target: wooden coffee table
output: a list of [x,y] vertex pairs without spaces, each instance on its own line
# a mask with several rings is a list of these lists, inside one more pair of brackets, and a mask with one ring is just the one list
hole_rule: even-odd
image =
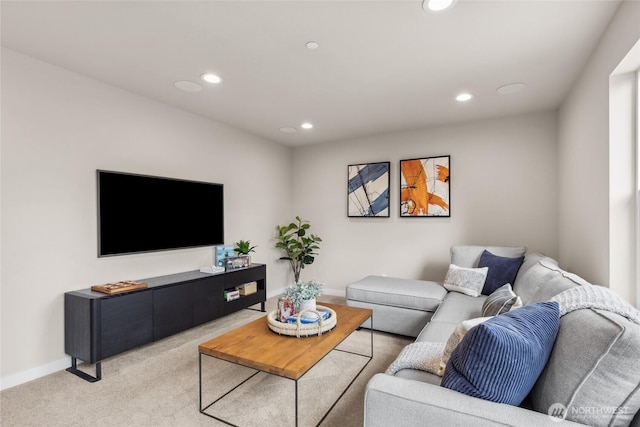
[[[256,320],[218,337],[199,345],[199,404],[200,412],[227,424],[232,424],[205,411],[260,372],[264,372],[293,380],[295,384],[295,413],[296,427],[298,423],[298,380],[329,353],[334,350],[339,351],[336,347],[364,322],[372,317],[372,310],[350,306],[320,303],[336,311],[337,323],[333,329],[318,336],[299,338],[279,335],[269,329],[266,316]],[[257,370],[251,376],[222,396],[204,407],[202,400],[202,355],[210,356]],[[368,364],[373,357],[373,329],[371,329],[371,345],[369,354],[353,353],[368,358],[366,363],[328,410],[318,424],[320,424]]]

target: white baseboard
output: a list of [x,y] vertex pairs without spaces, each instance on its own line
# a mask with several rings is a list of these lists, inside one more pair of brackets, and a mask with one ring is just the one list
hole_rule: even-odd
[[327,288],[323,289],[323,294],[328,295],[342,297],[346,297],[346,290],[344,289],[325,289]]
[[267,299],[280,295],[286,290],[284,289],[286,288],[282,287],[281,288],[267,291]]
[[39,378],[59,371],[71,366],[70,357],[68,357],[51,362],[23,371],[0,378],[0,390],[4,390]]

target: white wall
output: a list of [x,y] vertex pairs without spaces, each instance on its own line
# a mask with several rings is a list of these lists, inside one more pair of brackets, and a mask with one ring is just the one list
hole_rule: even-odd
[[275,225],[288,220],[292,205],[290,188],[291,150],[282,146],[44,63],[2,48],[2,146],[1,171],[2,213],[1,332],[2,336],[1,373],[4,387],[59,369],[69,362],[64,353],[63,316],[63,293],[111,281],[142,278],[197,269],[213,262],[212,248],[183,250],[97,259],[96,168],[223,183],[225,187],[226,242],[248,239],[258,246],[254,261],[268,264],[269,285],[279,286],[287,280],[285,266],[275,260],[281,255],[273,249]]
[[[449,263],[449,247],[454,244],[525,245],[531,250],[557,257],[557,211],[556,114],[549,112],[374,137],[299,148],[295,148],[293,157],[294,195],[294,212],[311,221],[313,230],[324,239],[317,262],[302,272],[302,279],[315,278],[326,283],[327,288],[342,289],[351,282],[370,274],[438,280],[443,280]],[[451,218],[399,218],[399,159],[451,155]],[[347,218],[347,165],[380,161],[391,161],[391,218]]]
[[[610,286],[632,303],[635,299],[634,282],[621,283],[612,275],[610,259],[624,255],[625,242],[617,239],[619,232],[610,234],[610,202],[618,203],[610,198],[610,167],[618,167],[610,163],[609,92],[609,76],[640,37],[640,2],[626,0],[621,5],[583,71],[560,110],[559,117],[559,200],[559,239],[560,261],[564,267],[577,272],[591,282]],[[627,260],[616,259],[616,264],[621,263],[627,268],[635,263],[632,253],[626,253]]]

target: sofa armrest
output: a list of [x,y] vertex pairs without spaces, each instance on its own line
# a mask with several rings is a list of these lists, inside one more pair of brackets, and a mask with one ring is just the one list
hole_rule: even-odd
[[392,425],[425,425],[456,426],[493,427],[497,425],[512,426],[550,427],[567,426],[580,426],[581,424],[553,419],[547,415],[523,408],[493,402],[465,395],[446,388],[418,381],[405,379],[384,374],[375,374],[367,385],[364,406],[364,427],[384,427]]

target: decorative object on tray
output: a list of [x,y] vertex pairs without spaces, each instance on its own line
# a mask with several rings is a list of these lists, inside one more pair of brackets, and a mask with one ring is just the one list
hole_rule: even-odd
[[[283,294],[284,298],[290,300],[295,308],[296,312],[300,312],[304,310],[316,310],[316,297],[321,294],[323,285],[314,281],[309,281],[307,282],[298,282],[288,286]],[[310,312],[306,317],[313,316]]]
[[348,217],[389,217],[389,198],[390,176],[390,162],[357,164],[348,166]]
[[121,282],[109,283],[102,285],[95,285],[91,287],[91,290],[107,294],[115,294],[124,292],[128,292],[136,290],[143,289],[147,288],[147,284],[142,282],[132,281],[119,281]]
[[251,246],[251,244],[249,240],[239,240],[239,241],[235,243],[234,251],[239,255],[248,256],[249,258],[247,259],[249,259],[248,263],[251,264],[251,258],[250,253],[255,251],[256,246]]
[[277,226],[278,235],[276,237],[276,248],[281,249],[286,252],[286,256],[281,257],[280,260],[288,260],[294,275],[294,283],[300,282],[300,274],[305,265],[309,265],[313,263],[317,254],[315,251],[319,250],[319,244],[322,240],[320,237],[313,234],[307,234],[310,227],[309,221],[303,221],[300,216],[296,216],[295,221],[286,226]]
[[[295,319],[295,323],[284,323],[279,320],[279,315],[278,310],[271,311],[267,317],[269,329],[280,335],[295,336],[299,338],[302,337],[319,336],[323,333],[329,331],[335,327],[337,322],[337,314],[330,308],[322,306],[317,306],[317,310],[301,312]],[[313,322],[306,321],[302,319],[302,315],[306,315],[308,313],[313,313],[317,320]],[[324,316],[327,316],[325,320]]]
[[249,256],[239,256],[235,257],[225,257],[225,271],[231,271],[239,269],[247,268],[249,265]]
[[285,298],[281,296],[278,301],[278,306],[276,319],[277,319],[281,322],[286,323],[287,319],[291,316],[295,314],[295,308],[291,300]]
[[315,318],[314,314],[310,311],[315,311],[317,307],[316,298],[309,299],[305,299],[301,301],[300,305],[297,310],[301,315],[303,320],[314,320]]
[[450,156],[446,156],[401,160],[400,165],[401,176],[400,181],[400,217],[450,217]]
[[291,316],[286,319],[286,323],[295,323],[308,324],[317,323],[322,320],[326,320],[330,315],[329,311],[320,308],[316,309],[314,308],[313,310],[309,309],[301,310],[298,315]]

